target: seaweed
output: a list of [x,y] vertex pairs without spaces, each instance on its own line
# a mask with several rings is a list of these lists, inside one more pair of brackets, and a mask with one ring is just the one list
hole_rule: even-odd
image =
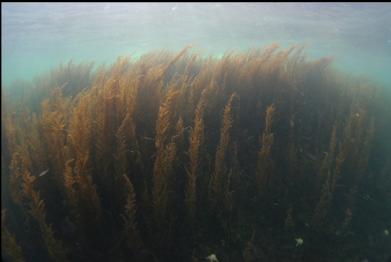
[[275,109],[274,105],[269,105],[266,110],[265,123],[265,127],[261,137],[260,138],[261,145],[262,145],[258,154],[257,172],[256,177],[256,182],[257,190],[259,193],[267,189],[269,185],[271,178],[271,174],[273,173],[272,169],[271,154],[271,148],[273,144],[274,140],[274,134],[271,132],[273,116]]
[[[381,227],[389,228],[390,164],[389,122],[391,110],[387,107],[390,99],[378,85],[335,71],[331,57],[307,62],[302,45],[283,50],[275,43],[263,49],[227,53],[222,58],[204,57],[200,54],[191,54],[188,46],[177,54],[164,51],[147,54],[136,60],[121,56],[112,66],[102,66],[92,71],[92,65],[71,63],[59,67],[32,83],[18,83],[20,90],[36,87],[22,96],[3,90],[2,121],[2,174],[3,204],[12,219],[5,225],[5,211],[2,217],[2,257],[17,261],[64,261],[69,260],[92,261],[189,261],[215,254],[222,261],[289,261],[324,256],[326,260],[342,260],[349,256],[360,260],[364,250],[380,260],[389,253],[379,254],[375,248],[362,244]],[[387,246],[389,238],[377,236],[377,244]],[[356,245],[341,248],[340,243],[348,240]],[[295,247],[295,238],[304,240],[303,247]]]
[[1,219],[2,225],[2,230],[1,235],[2,235],[1,239],[2,243],[2,249],[4,246],[4,255],[7,257],[11,258],[12,261],[18,261],[22,262],[25,261],[21,246],[17,243],[15,235],[10,232],[7,228],[5,224],[6,213],[6,209],[3,209],[2,212],[2,221]]

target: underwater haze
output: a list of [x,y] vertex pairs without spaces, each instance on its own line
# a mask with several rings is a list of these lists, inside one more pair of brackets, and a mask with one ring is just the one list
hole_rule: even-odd
[[138,262],[226,262],[300,261],[391,262],[391,35],[391,5],[386,3],[50,3],[2,3],[1,171],[1,260],[7,262],[129,261]]
[[2,86],[7,85],[12,81],[18,79],[30,80],[33,76],[46,71],[62,62],[93,61],[97,63],[112,63],[119,55],[128,55],[137,56],[148,51],[165,48],[176,51],[189,44],[195,48],[214,55],[218,55],[228,50],[255,48],[276,42],[284,46],[295,44],[304,44],[308,55],[315,57],[330,56],[335,58],[336,66],[348,72],[365,75],[391,87],[391,4],[387,3],[52,3],[2,3]]

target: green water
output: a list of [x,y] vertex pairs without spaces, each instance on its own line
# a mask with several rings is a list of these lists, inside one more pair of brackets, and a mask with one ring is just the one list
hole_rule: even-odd
[[312,57],[331,56],[335,59],[334,66],[347,72],[369,77],[391,88],[391,75],[388,70],[391,66],[391,5],[387,3],[264,3],[182,3],[55,3],[3,3],[2,11],[2,86],[6,87],[16,79],[29,80],[38,74],[45,72],[57,65],[71,60],[75,62],[93,61],[97,64],[113,62],[120,55],[131,55],[136,58],[143,53],[163,48],[176,51],[189,44],[193,45],[193,51],[205,54],[219,55],[228,50],[244,50],[276,42],[285,47],[294,44],[304,44],[308,55]]

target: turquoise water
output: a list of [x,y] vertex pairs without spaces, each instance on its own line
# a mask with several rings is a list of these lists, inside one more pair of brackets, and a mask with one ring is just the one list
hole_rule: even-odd
[[4,88],[16,79],[30,80],[36,75],[47,71],[60,63],[65,63],[71,60],[76,62],[93,61],[97,63],[112,63],[119,55],[131,55],[136,57],[143,53],[163,48],[177,51],[190,43],[194,50],[207,54],[217,55],[229,50],[243,50],[276,42],[284,46],[295,44],[304,44],[310,57],[331,56],[335,58],[334,66],[350,73],[368,76],[391,88],[391,4],[387,3],[239,3],[150,3],[16,3],[4,3],[2,7],[2,84]]

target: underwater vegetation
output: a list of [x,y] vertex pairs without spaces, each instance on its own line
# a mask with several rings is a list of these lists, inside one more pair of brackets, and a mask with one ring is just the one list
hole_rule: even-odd
[[350,76],[333,69],[330,57],[308,62],[301,47],[297,46],[284,50],[274,44],[262,49],[228,53],[221,58],[206,57],[192,53],[186,48],[177,55],[164,51],[146,54],[139,59],[119,58],[112,66],[95,69],[89,64],[62,66],[31,83],[18,83],[18,89],[2,89],[2,256],[4,261],[290,261],[386,261],[391,254],[391,239],[388,233],[391,228],[391,99],[385,90],[370,80]]

